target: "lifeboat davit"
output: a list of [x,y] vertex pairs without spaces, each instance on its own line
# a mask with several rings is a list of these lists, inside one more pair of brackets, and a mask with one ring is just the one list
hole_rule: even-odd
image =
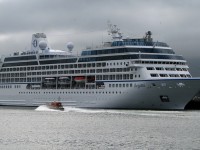
[[75,76],[74,81],[79,82],[85,82],[85,79],[87,79],[83,76],[78,76],[80,77],[76,77]]

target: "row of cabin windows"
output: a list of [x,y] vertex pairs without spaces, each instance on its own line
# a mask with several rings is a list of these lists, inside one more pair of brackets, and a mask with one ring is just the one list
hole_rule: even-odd
[[116,66],[121,65],[125,65],[129,62],[114,62],[112,63],[107,63],[107,66],[113,66],[118,65]]
[[13,85],[0,85],[0,89],[9,89],[13,87],[14,88],[21,88],[21,85],[17,85],[11,86]]
[[[59,69],[74,68],[83,68],[98,67],[104,67],[106,66],[106,63],[102,62],[104,63],[98,63],[94,64],[96,63],[79,64],[62,65],[57,65],[43,66],[27,67],[23,67],[7,68],[2,68],[1,72],[2,71],[4,72],[8,71],[6,72],[11,71],[25,71],[40,70],[46,70]],[[126,62],[121,63],[123,62],[118,63],[120,62],[115,63],[115,62],[113,63],[107,63],[107,65],[111,65],[110,66],[117,64],[115,65],[122,65],[124,64],[125,66]]]
[[[137,74],[133,75],[135,74],[118,74],[116,75],[98,75],[96,76],[96,80],[127,80],[136,78],[140,78],[141,77],[139,73],[139,75]],[[27,78],[4,78],[0,79],[1,84],[2,83],[17,82],[41,82],[42,80],[42,78],[40,77],[29,78],[31,77]]]
[[83,68],[98,67],[105,67],[106,65],[106,63],[104,62],[102,63],[98,63],[94,64],[96,63],[79,64],[75,64],[61,65],[57,65],[41,66],[27,67],[23,67],[7,68],[3,68],[0,70],[4,72],[13,71],[25,71],[40,70],[47,70],[51,69],[49,70],[56,69],[61,69],[76,68]]
[[[171,49],[166,49],[150,48],[116,48],[112,49],[96,50],[90,50],[84,51],[82,52],[82,56],[97,55],[105,54],[122,53],[126,53],[130,52],[139,53],[139,52],[144,53],[162,53],[175,54],[173,50]],[[127,41],[114,41],[112,44],[112,46],[116,46],[129,45],[138,45],[138,44],[138,43],[139,42]],[[145,46],[144,45],[152,46],[155,44],[151,43],[148,44],[143,42],[141,43],[143,44],[139,44],[139,45]],[[109,45],[111,43],[105,43]],[[160,44],[156,43],[157,46]]]
[[174,71],[188,71],[187,68],[169,68],[157,67],[153,68],[155,67],[146,67],[147,70],[161,70]]
[[46,94],[122,94],[122,92],[120,91],[95,91],[97,92],[93,91],[87,91],[89,92],[85,91],[87,92],[77,91],[73,91],[75,92],[42,92],[44,93],[40,92],[19,92],[19,94],[41,94],[39,93]]
[[135,74],[136,75],[130,74],[122,74],[124,75],[120,74],[116,74],[118,75],[98,75],[96,76],[96,80],[127,80],[136,78],[140,78],[142,76]]
[[18,82],[41,82],[42,79],[39,77],[37,78],[14,78],[0,79],[0,82],[2,83],[6,83],[15,82],[13,83]]
[[181,65],[186,65],[186,63],[185,62],[181,62],[167,61],[134,61],[135,64],[168,64]]
[[157,59],[173,60],[183,60],[185,59],[181,56],[175,55],[160,55],[144,54],[127,54],[125,55],[121,55],[109,56],[95,57],[97,56],[93,57],[87,57],[79,58],[78,62],[93,62],[103,61],[116,60],[114,61],[119,60],[135,59],[155,59],[159,60]]
[[109,87],[116,88],[114,87],[118,88],[119,86],[119,88],[124,87],[122,88],[127,87],[133,87],[133,84],[131,82],[130,84],[128,83],[126,84],[109,84]]
[[191,75],[187,74],[150,74],[152,78],[153,77],[180,77],[187,78],[191,78]]
[[122,72],[137,71],[137,68],[109,68],[111,69],[107,68],[109,69],[98,69],[94,70],[96,69],[79,70],[72,70],[56,71],[52,71],[36,72],[30,72],[24,73],[26,72],[20,73],[14,73],[0,74],[0,79],[2,76],[2,78],[6,77],[4,78],[11,77],[26,77],[27,74],[27,76],[42,75],[48,75],[65,74],[74,74],[91,73],[101,73],[118,72]]

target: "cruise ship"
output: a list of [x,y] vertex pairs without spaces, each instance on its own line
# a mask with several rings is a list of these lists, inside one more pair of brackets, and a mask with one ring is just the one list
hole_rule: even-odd
[[11,55],[7,56],[2,55],[0,63],[0,105],[7,106],[39,106],[56,100],[60,100],[64,106],[84,108],[122,109],[155,109],[168,110],[172,109],[181,110],[185,107],[188,102],[191,101],[200,90],[200,78],[193,78],[189,72],[186,60],[180,55],[175,54],[174,50],[165,43],[153,40],[151,31],[146,32],[143,38],[124,38],[116,25],[109,24],[109,34],[113,40],[104,43],[99,47],[88,47],[81,51],[80,55],[74,55],[72,51],[74,46],[71,42],[67,44],[68,50],[56,50],[51,48],[44,33],[37,33],[32,35],[31,49],[27,51],[15,52]]

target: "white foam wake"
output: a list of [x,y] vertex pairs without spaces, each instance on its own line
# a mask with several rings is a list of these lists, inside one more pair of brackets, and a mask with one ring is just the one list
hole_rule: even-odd
[[45,105],[40,105],[42,106],[39,106],[34,110],[39,111],[61,111],[59,110],[51,109],[49,108]]

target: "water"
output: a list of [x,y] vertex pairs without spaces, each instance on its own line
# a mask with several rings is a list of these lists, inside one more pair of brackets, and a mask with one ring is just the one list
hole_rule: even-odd
[[200,149],[200,111],[156,111],[134,110],[93,110],[70,108],[65,107],[65,111],[57,111],[48,109],[46,106],[41,106],[36,109],[31,108],[27,109],[23,108],[14,108],[0,107],[0,149],[5,150],[14,150],[18,149],[23,150],[55,150],[60,149],[64,150],[77,149],[103,149],[118,150],[125,149],[129,150],[136,149],[186,149],[184,150],[193,149]]

